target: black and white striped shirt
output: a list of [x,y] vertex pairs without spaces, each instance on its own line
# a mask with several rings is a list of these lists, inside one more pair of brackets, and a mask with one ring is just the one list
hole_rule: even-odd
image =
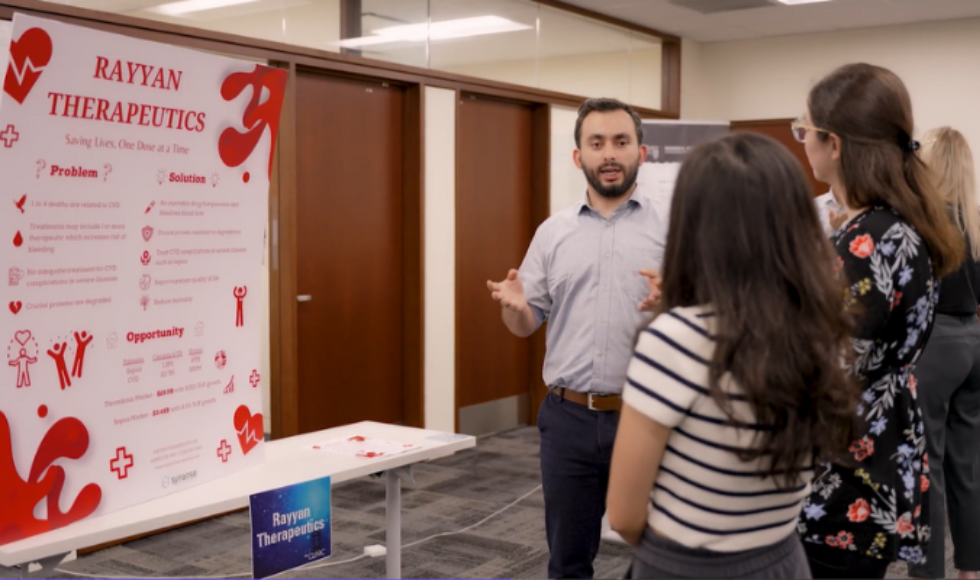
[[803,472],[805,483],[788,490],[779,488],[772,477],[762,475],[770,463],[767,455],[746,463],[737,456],[738,448],[750,448],[760,427],[754,424],[754,415],[734,381],[722,381],[722,390],[731,397],[734,416],[749,427],[738,428],[728,425],[728,417],[708,393],[709,363],[716,345],[711,337],[712,314],[702,307],[676,308],[660,316],[641,332],[629,369],[623,402],[657,422],[673,429],[655,483],[648,509],[648,526],[685,546],[724,552],[740,551],[775,544],[795,532],[798,515],[804,499],[809,493],[813,470]]

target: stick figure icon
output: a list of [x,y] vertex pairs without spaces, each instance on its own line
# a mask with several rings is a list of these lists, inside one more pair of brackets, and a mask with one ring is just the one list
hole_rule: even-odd
[[87,346],[91,343],[94,337],[84,331],[80,334],[77,332],[73,332],[76,343],[76,348],[75,357],[71,374],[72,377],[82,378],[84,360]]
[[29,365],[37,363],[37,358],[28,356],[26,349],[22,348],[19,351],[19,355],[16,359],[8,361],[8,365],[17,367],[18,375],[17,384],[17,388],[30,387],[31,383],[29,371]]
[[240,327],[244,326],[243,313],[243,302],[247,292],[247,287],[245,286],[234,288],[234,295],[237,299],[236,322],[235,326]]
[[65,361],[65,357],[67,346],[67,342],[62,342],[62,343],[54,345],[53,349],[47,351],[47,354],[53,358],[56,365],[61,388],[63,391],[67,387],[71,387],[71,382]]

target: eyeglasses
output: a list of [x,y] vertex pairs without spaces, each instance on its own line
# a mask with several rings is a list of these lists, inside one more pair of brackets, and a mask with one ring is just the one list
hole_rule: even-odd
[[791,128],[794,138],[801,143],[805,142],[806,134],[809,131],[826,133],[830,133],[829,131],[807,124],[802,116],[791,123]]

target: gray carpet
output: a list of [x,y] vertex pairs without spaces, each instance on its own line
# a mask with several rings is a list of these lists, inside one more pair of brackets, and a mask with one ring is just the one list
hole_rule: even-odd
[[[470,527],[540,486],[537,429],[523,428],[480,440],[476,449],[415,467],[416,485],[403,491],[403,544],[407,544],[438,534]],[[543,501],[540,489],[492,519],[468,531],[429,540],[403,550],[403,576],[409,578],[545,578],[548,553],[544,530]],[[209,577],[228,575],[250,576],[250,526],[247,512],[240,512],[96,552],[64,565],[55,577],[72,578],[71,572],[100,577]],[[312,567],[281,574],[285,578],[385,578],[384,558],[342,562],[361,555],[365,546],[385,542],[385,487],[383,479],[364,479],[337,485],[333,490],[333,557]],[[631,550],[620,544],[603,542],[595,567],[599,578],[621,578],[628,565]],[[889,577],[905,577],[904,565],[894,565]]]

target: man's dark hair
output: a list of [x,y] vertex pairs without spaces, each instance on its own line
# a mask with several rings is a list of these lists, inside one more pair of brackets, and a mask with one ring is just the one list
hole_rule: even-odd
[[581,128],[585,118],[590,114],[594,112],[606,113],[620,110],[628,113],[632,119],[634,123],[636,133],[637,143],[642,145],[643,132],[642,121],[638,114],[628,105],[616,99],[608,98],[590,98],[583,102],[578,111],[578,117],[576,122],[574,135],[577,148],[581,146]]

